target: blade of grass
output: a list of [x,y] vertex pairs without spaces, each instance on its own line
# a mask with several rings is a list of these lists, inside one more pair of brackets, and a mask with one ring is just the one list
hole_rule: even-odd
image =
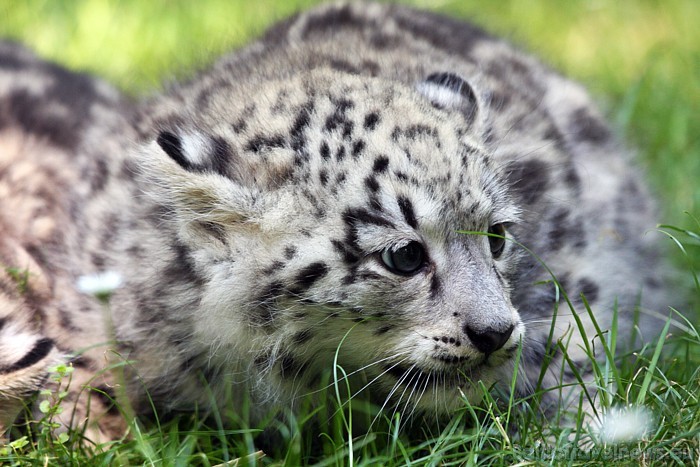
[[660,335],[653,355],[641,386],[637,399],[637,405],[643,405],[645,399],[661,354],[671,322],[670,316]]

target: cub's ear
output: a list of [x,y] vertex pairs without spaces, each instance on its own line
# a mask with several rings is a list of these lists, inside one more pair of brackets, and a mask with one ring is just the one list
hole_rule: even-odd
[[230,147],[226,141],[218,137],[209,137],[198,132],[163,130],[158,134],[156,141],[162,150],[174,161],[184,169],[193,172],[213,172],[226,176],[230,165],[234,163]]
[[416,89],[423,95],[436,107],[442,109],[451,109],[458,110],[462,113],[469,124],[475,123],[479,117],[480,107],[476,92],[469,83],[455,73],[445,72],[432,74],[417,84]]
[[175,224],[183,241],[192,241],[198,244],[225,244],[232,234],[243,229],[255,229],[266,205],[266,198],[257,188],[245,186],[229,177],[225,169],[235,162],[230,155],[225,155],[217,146],[216,141],[203,134],[195,133],[182,134],[175,131],[163,131],[154,140],[142,147],[136,161],[138,177],[147,196],[165,213],[163,221]]

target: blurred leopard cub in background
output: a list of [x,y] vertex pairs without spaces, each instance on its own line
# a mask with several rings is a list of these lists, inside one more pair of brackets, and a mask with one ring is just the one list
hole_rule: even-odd
[[[118,380],[104,368],[119,358],[132,362],[125,373],[125,394],[137,414],[149,413],[151,398],[159,412],[204,409],[229,397],[250,397],[259,413],[318,389],[322,374],[331,368],[336,351],[354,392],[369,394],[381,405],[436,416],[480,400],[479,380],[487,387],[511,380],[516,357],[521,351],[517,395],[534,392],[543,361],[552,358],[541,389],[576,381],[556,342],[568,343],[568,356],[588,378],[583,338],[549,273],[526,247],[546,263],[570,298],[590,341],[597,335],[580,297],[583,293],[603,330],[610,328],[613,307],[619,309],[620,342],[653,337],[643,309],[659,309],[665,301],[657,275],[657,248],[645,231],[655,226],[651,200],[627,156],[582,88],[498,39],[467,23],[399,6],[352,4],[320,7],[280,23],[248,47],[227,56],[189,82],[142,103],[129,102],[106,83],[42,61],[15,43],[0,45],[0,425],[7,428],[36,390],[54,384],[47,374],[58,362],[71,362],[74,370],[61,421],[79,427],[88,424],[87,436],[97,441],[122,435],[125,423],[113,406]],[[80,277],[110,271],[122,278],[107,307],[77,287]],[[542,400],[549,408],[578,402],[577,391],[548,392]],[[633,313],[641,298],[640,327],[633,328]]]

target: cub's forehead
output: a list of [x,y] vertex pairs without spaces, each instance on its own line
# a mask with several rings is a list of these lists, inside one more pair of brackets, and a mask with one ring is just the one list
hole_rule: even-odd
[[329,70],[318,70],[280,81],[261,83],[256,90],[224,86],[189,102],[187,110],[189,117],[175,123],[186,153],[191,154],[190,161],[205,164],[209,159],[214,170],[238,182],[265,191],[285,189],[294,193],[321,217],[340,205],[368,206],[378,211],[386,210],[394,199],[408,199],[437,212],[467,212],[480,219],[491,216],[493,210],[506,203],[496,169],[482,149],[480,137],[460,111],[442,108],[420,92],[420,82],[413,87],[379,79],[340,74]]

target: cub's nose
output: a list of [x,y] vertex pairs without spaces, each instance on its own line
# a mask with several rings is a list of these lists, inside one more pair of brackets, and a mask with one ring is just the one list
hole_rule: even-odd
[[472,343],[477,349],[487,355],[488,355],[503,347],[506,343],[514,330],[515,326],[513,325],[503,331],[488,330],[483,332],[476,331],[465,325],[464,330]]

